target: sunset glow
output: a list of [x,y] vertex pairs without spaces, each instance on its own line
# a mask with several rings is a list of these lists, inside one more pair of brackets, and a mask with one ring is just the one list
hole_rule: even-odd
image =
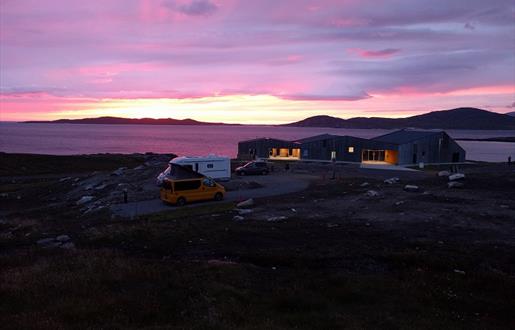
[[397,1],[268,1],[248,2],[229,0],[146,0],[89,2],[56,0],[48,1],[21,0],[1,2],[0,37],[0,121],[44,120],[106,116],[193,119],[213,122],[274,124],[292,121],[319,114],[324,114],[347,118],[357,116],[379,116],[398,117],[463,106],[477,107],[502,113],[513,111],[515,99],[515,68],[513,36],[513,2],[496,1],[494,6],[479,0],[417,2],[405,0]]

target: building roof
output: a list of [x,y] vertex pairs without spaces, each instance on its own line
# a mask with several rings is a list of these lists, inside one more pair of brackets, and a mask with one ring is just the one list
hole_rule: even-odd
[[319,141],[324,140],[339,138],[342,138],[343,136],[328,134],[320,134],[322,135],[311,136],[313,137],[308,137],[301,139],[296,140],[295,142],[300,143],[307,143]]
[[404,144],[430,136],[440,134],[444,131],[438,130],[421,130],[407,129],[404,129],[373,138],[370,140],[384,142],[395,144]]
[[291,143],[291,141],[281,139],[265,137],[260,137],[262,138],[256,138],[247,140],[239,141],[239,143],[252,142],[263,140],[271,140],[284,142]]

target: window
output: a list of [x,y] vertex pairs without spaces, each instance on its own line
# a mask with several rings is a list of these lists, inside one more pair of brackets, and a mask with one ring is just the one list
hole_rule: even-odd
[[354,153],[354,147],[353,146],[349,146],[348,149],[348,153]]
[[214,167],[213,164],[207,164],[207,167],[208,169],[212,169]]
[[205,178],[203,181],[204,186],[211,187],[215,187],[215,183],[212,179],[208,178]]
[[199,180],[191,180],[187,181],[181,181],[175,182],[175,190],[177,191],[194,190],[200,188],[201,184],[201,181]]
[[332,151],[331,154],[331,159],[334,160],[336,159],[336,151]]

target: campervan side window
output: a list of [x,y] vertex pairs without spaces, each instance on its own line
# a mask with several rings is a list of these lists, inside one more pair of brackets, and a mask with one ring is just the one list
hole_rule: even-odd
[[201,181],[199,180],[191,180],[187,181],[181,181],[175,182],[175,191],[195,190],[196,189],[200,188],[201,184]]
[[213,164],[207,164],[207,168],[211,169],[215,166]]
[[203,180],[203,184],[208,187],[214,187],[216,186],[215,182],[211,179],[210,178],[206,178]]
[[172,190],[172,186],[171,182],[170,182],[166,180],[164,181],[163,182],[163,188]]

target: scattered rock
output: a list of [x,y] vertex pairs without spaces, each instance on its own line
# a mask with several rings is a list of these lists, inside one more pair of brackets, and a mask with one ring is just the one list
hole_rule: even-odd
[[133,169],[135,170],[139,170],[137,171],[145,169],[146,167],[143,165],[141,165],[135,168]]
[[465,275],[466,274],[465,271],[459,270],[458,269],[454,269],[454,273],[461,274],[461,275]]
[[460,188],[464,186],[465,185],[461,182],[455,181],[450,181],[452,182],[448,182],[448,188]]
[[2,198],[7,198],[9,196],[8,193],[1,193],[0,196]]
[[441,177],[448,177],[450,176],[450,172],[445,170],[443,171],[438,172],[438,176]]
[[298,211],[294,208],[291,208],[291,211],[295,213]]
[[365,182],[361,184],[360,187],[365,187],[369,185],[369,183],[367,182]]
[[71,240],[71,238],[67,235],[61,235],[56,237],[56,240],[60,242],[67,242]]
[[119,176],[123,175],[124,171],[128,168],[124,167],[122,167],[116,170],[111,173],[111,176]]
[[58,247],[69,250],[71,249],[75,249],[75,244],[72,242],[67,242],[62,244]]
[[395,201],[395,206],[399,206],[405,203],[404,201],[397,201],[396,203]]
[[92,196],[83,196],[80,200],[75,203],[78,205],[82,205],[90,202],[95,198]]
[[37,243],[38,245],[47,246],[54,243],[55,241],[55,239],[53,238],[44,238],[46,239],[41,239],[37,241]]
[[384,180],[384,183],[389,184],[394,184],[399,182],[401,180],[397,177],[394,177]]
[[274,216],[267,218],[267,221],[272,222],[284,220],[288,219],[287,218],[286,216]]
[[454,174],[449,176],[449,181],[452,181],[461,180],[465,178],[465,174],[459,173]]
[[97,186],[93,189],[98,190],[102,190],[106,188],[107,186],[106,184],[102,184],[102,185]]
[[92,186],[91,184],[86,186],[83,188],[87,191],[94,189],[93,188],[93,184]]
[[70,178],[72,177],[66,177],[62,178],[58,181],[60,182],[64,182],[72,179]]
[[236,221],[243,221],[245,218],[242,216],[237,215],[233,217],[233,220]]
[[236,213],[237,211],[239,215],[244,215],[252,213],[254,211],[251,209],[235,209]]
[[509,205],[502,204],[501,206],[500,204],[500,208],[506,209],[510,208]]
[[338,224],[328,223],[327,226],[329,228],[339,227],[338,226]]
[[253,199],[251,197],[250,199],[243,201],[237,204],[237,207],[240,208],[252,207],[255,204]]
[[369,190],[366,192],[366,196],[370,198],[377,197],[381,196],[380,195],[378,191],[373,190]]
[[410,192],[417,192],[421,189],[418,186],[414,185],[405,185],[404,190]]

